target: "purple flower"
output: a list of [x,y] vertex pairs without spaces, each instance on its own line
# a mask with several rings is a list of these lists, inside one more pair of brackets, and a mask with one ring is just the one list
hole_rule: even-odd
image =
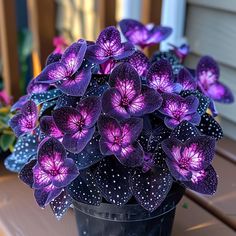
[[160,61],[153,63],[149,70],[147,74],[147,85],[160,93],[174,93],[174,92],[178,93],[181,91],[182,87],[179,83],[175,83],[174,81],[174,77],[171,64],[167,61],[162,59]]
[[169,45],[173,47],[172,51],[173,49],[173,51],[180,60],[183,61],[188,54],[189,54],[190,48],[188,44],[183,44],[178,47],[174,45],[171,44]]
[[142,130],[143,126],[142,119],[138,118],[130,118],[126,120],[119,122],[115,119],[104,115],[99,118],[98,122],[98,126],[99,132],[101,136],[100,143],[100,150],[103,155],[115,155],[120,162],[124,165],[132,167],[139,166],[143,161],[143,151],[141,145],[136,141]]
[[29,100],[22,106],[21,111],[12,118],[9,122],[10,127],[12,128],[16,136],[18,137],[26,133],[33,131],[35,128],[37,123],[38,113],[36,104],[33,101]]
[[218,102],[227,103],[231,103],[234,101],[234,97],[230,89],[219,81],[219,77],[220,73],[219,68],[215,60],[209,56],[205,56],[200,59],[200,60],[197,66],[196,75],[198,81],[198,85],[202,92],[209,97]]
[[195,79],[189,71],[188,69],[184,68],[182,68],[179,72],[177,76],[177,82],[182,85],[182,90],[196,90],[197,88],[197,81]]
[[73,160],[69,158],[66,158],[66,150],[60,142],[54,138],[45,138],[40,145],[38,150],[37,163],[33,168],[33,183],[32,188],[35,189],[35,197],[37,202],[39,206],[44,207],[54,199],[62,192],[63,188],[67,186],[77,177],[79,173],[77,169]]
[[81,152],[91,139],[93,135],[95,130],[94,126],[101,112],[101,101],[99,97],[89,97],[80,101],[76,109],[71,107],[63,107],[58,109],[53,112],[53,118],[56,125],[60,131],[64,133],[63,140],[62,142],[67,150],[73,153],[77,153]]
[[116,118],[129,118],[132,116],[140,116],[144,114],[153,112],[160,107],[162,100],[160,95],[153,89],[146,86],[141,86],[141,81],[135,69],[128,63],[123,63],[115,68],[112,73],[110,77],[109,82],[111,89],[107,90],[104,94],[102,99],[102,103],[103,111],[108,114]]
[[164,40],[171,34],[172,30],[170,27],[165,27],[150,25],[152,24],[144,25],[136,20],[130,19],[125,19],[121,21],[120,20],[119,25],[120,27],[122,32],[128,41],[132,42],[132,43],[141,47],[142,48],[146,48],[144,47],[155,45]]
[[60,61],[49,64],[41,73],[36,79],[38,82],[45,83],[53,83],[63,92],[70,95],[75,96],[82,96],[85,92],[91,78],[91,69],[89,66],[85,66],[81,67],[87,47],[86,41],[82,40],[74,43],[65,50]]
[[50,86],[49,84],[42,83],[36,82],[38,81],[34,79],[30,81],[27,87],[27,92],[28,94],[39,93],[44,92],[48,90]]
[[56,125],[52,116],[43,116],[40,120],[40,128],[43,133],[48,136],[54,137],[58,139],[63,137],[63,134]]
[[146,76],[148,70],[150,66],[150,64],[149,59],[140,51],[138,50],[130,56],[126,61],[130,63],[135,69],[139,75],[140,76]]
[[121,39],[119,31],[113,26],[110,26],[103,30],[100,34],[97,40],[95,45],[92,45],[88,47],[86,55],[86,58],[92,62],[99,64],[105,63],[107,61],[111,59],[115,60],[119,60],[127,57],[133,54],[135,49],[133,45],[129,42],[121,43]]
[[[174,178],[184,183],[188,187],[192,189],[201,193],[208,194],[213,194],[216,189],[217,178],[213,168],[210,165],[214,157],[215,143],[215,139],[211,137],[207,136],[196,136],[198,137],[193,137],[183,143],[177,139],[173,137],[162,142],[162,147],[167,156],[166,161],[170,171]],[[207,186],[212,185],[213,186]]]
[[181,95],[164,93],[162,96],[163,100],[162,106],[161,107],[159,111],[166,116],[164,119],[165,124],[168,128],[172,129],[179,125],[182,121],[186,120],[193,124],[198,125],[200,122],[201,118],[197,110],[199,104],[199,100],[194,96],[189,96],[185,98],[184,98],[180,96]]

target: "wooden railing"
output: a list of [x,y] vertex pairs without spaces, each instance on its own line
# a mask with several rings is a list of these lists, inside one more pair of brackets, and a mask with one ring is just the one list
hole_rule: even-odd
[[[1,56],[3,67],[4,86],[8,93],[13,96],[15,101],[21,95],[19,83],[20,74],[19,73],[19,63],[17,49],[17,34],[16,11],[21,9],[16,9],[16,0],[0,0],[0,32]],[[33,38],[33,65],[37,68],[43,67],[48,54],[53,50],[52,40],[56,33],[55,21],[56,11],[56,0],[27,0],[27,6],[28,22]],[[98,23],[100,29],[110,25],[116,25],[116,0],[94,0],[98,6],[98,13],[97,11],[99,21]],[[158,24],[160,23],[161,5],[162,0],[142,0],[142,4],[141,11],[142,9],[141,19],[144,23],[153,22]],[[148,51],[149,54],[152,51]]]

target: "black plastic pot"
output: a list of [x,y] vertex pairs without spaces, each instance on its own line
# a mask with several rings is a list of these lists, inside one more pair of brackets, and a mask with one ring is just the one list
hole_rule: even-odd
[[184,188],[176,184],[172,188],[165,200],[158,209],[151,213],[144,209],[139,204],[127,204],[121,207],[116,206],[108,203],[103,203],[99,206],[94,206],[85,204],[78,202],[74,202],[74,207],[78,228],[79,236],[152,236],[170,236],[174,219],[176,206],[184,194]]

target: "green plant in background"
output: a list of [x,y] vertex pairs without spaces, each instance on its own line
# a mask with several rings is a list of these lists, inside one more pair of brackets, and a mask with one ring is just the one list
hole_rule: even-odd
[[1,152],[5,152],[8,150],[13,151],[16,138],[14,134],[8,124],[9,120],[11,117],[10,109],[11,105],[11,97],[7,94],[5,90],[1,90],[3,91],[0,91],[0,150]]
[[29,68],[29,66],[28,59],[32,52],[32,36],[31,32],[27,29],[23,29],[18,32],[18,51],[20,66],[20,88],[23,95],[25,93],[26,83],[26,79]]

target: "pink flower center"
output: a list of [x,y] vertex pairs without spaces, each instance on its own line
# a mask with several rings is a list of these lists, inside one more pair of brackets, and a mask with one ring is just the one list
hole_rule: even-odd
[[123,97],[121,102],[121,106],[124,107],[128,107],[129,105],[129,99],[127,97]]
[[179,165],[181,169],[188,169],[189,165],[189,158],[181,158],[179,162]]

